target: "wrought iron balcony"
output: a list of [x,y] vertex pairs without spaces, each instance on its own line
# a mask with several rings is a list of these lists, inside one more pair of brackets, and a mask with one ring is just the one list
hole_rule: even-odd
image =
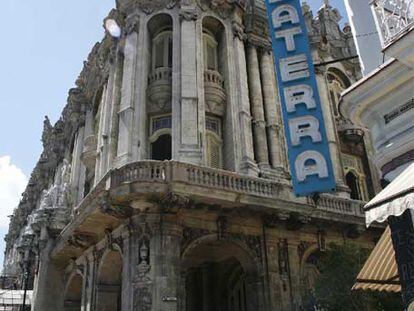
[[409,29],[414,26],[414,0],[373,0],[372,5],[373,11],[375,15],[378,27],[380,31],[380,35],[383,47],[387,46]]

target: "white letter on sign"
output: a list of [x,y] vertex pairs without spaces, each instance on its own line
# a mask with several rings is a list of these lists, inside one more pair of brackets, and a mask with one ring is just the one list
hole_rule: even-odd
[[284,92],[286,104],[287,111],[290,113],[296,111],[296,105],[303,103],[306,105],[307,109],[311,109],[316,108],[316,103],[313,97],[313,90],[310,86],[305,84],[298,85],[284,88]]
[[318,119],[312,116],[306,116],[302,117],[299,117],[289,120],[289,128],[291,139],[292,145],[296,146],[300,144],[300,138],[310,136],[313,142],[322,142],[322,137],[319,128],[319,123]]
[[287,30],[276,31],[275,35],[277,39],[284,38],[285,40],[285,44],[288,51],[294,51],[296,48],[295,43],[294,36],[302,33],[302,31],[300,27],[293,27],[295,28],[285,29]]
[[280,64],[280,69],[282,78],[282,82],[286,82],[303,78],[308,78],[310,75],[306,55],[304,54],[300,54],[292,57],[281,58],[279,62]]
[[323,155],[316,151],[305,151],[298,156],[295,162],[295,168],[298,181],[301,182],[305,181],[307,176],[309,176],[317,174],[320,178],[328,178],[328,169],[326,161]]
[[278,28],[282,26],[282,24],[290,21],[293,25],[299,23],[299,16],[297,10],[293,6],[284,4],[286,5],[281,5],[276,8],[272,13],[272,18],[273,26],[274,28]]

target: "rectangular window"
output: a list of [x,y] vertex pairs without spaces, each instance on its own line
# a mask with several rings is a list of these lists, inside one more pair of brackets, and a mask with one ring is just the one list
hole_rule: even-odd
[[206,117],[206,129],[212,132],[213,132],[219,136],[220,136],[220,120],[216,118],[208,117]]
[[154,51],[155,57],[155,68],[159,68],[164,66],[164,44],[162,39],[154,44],[154,48],[156,50]]
[[172,63],[173,47],[173,43],[171,35],[169,38],[168,36],[168,67],[171,68],[172,68]]
[[207,66],[208,70],[217,70],[216,61],[216,48],[212,45],[207,43]]

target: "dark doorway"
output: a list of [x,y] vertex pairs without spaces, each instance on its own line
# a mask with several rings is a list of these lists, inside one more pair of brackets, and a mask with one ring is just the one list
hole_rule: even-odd
[[167,134],[163,135],[161,135],[152,145],[152,154],[151,158],[154,160],[164,161],[165,160],[171,160],[172,156],[172,152],[171,135]]
[[205,241],[186,251],[182,262],[185,276],[185,296],[186,298],[185,311],[257,311],[259,304],[258,296],[260,284],[256,272],[254,262],[248,253],[237,245],[231,242],[226,242],[212,239]]
[[361,196],[358,182],[358,178],[352,172],[348,172],[346,175],[346,181],[347,185],[350,189],[351,190],[351,194],[350,195],[351,199],[360,200],[362,199]]

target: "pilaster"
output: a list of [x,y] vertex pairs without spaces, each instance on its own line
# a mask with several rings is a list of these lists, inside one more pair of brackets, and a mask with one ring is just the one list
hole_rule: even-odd
[[[203,74],[200,59],[202,59],[201,32],[201,21],[196,20],[196,16],[181,19],[181,102],[179,115],[180,117],[180,122],[179,159],[182,161],[200,165],[202,160],[201,144],[200,139],[202,134],[200,117],[205,111],[201,109],[200,102],[202,96],[200,96],[200,89],[202,92],[202,80]],[[191,7],[186,9],[191,11]]]
[[137,48],[138,44],[138,33],[134,31],[126,35],[125,39],[124,54],[123,76],[122,81],[120,105],[118,112],[119,122],[118,136],[117,153],[117,166],[121,166],[131,160],[132,152],[133,123],[134,117],[135,87],[136,89],[136,75],[138,56]]

